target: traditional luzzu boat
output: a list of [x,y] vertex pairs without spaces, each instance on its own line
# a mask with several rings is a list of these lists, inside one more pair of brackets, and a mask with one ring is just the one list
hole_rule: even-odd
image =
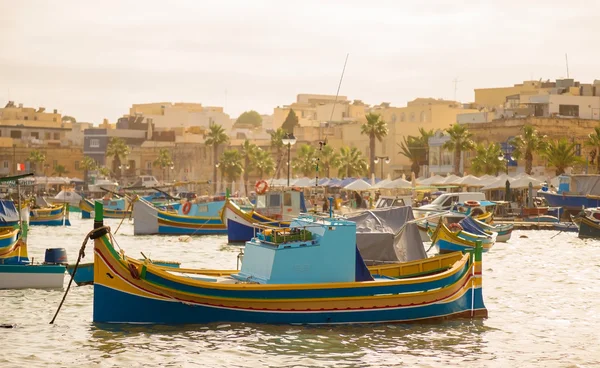
[[[72,277],[74,272],[75,272],[73,281],[79,286],[92,285],[94,282],[94,265],[93,261],[88,263],[80,263],[77,267],[76,273],[75,271],[75,265],[71,264],[67,266],[67,271]],[[180,268],[180,263],[173,261],[169,261],[147,260],[158,267],[176,268]]]
[[514,228],[514,224],[510,223],[502,224],[494,224],[496,223],[491,224],[480,221],[476,218],[472,218],[475,224],[484,231],[491,235],[491,233],[497,233],[496,242],[507,242],[511,237],[512,232]]
[[167,269],[128,257],[114,248],[108,227],[103,226],[100,208],[94,229],[89,235],[94,241],[94,322],[168,324],[227,322],[248,322],[278,324],[336,324],[406,322],[464,317],[469,318],[487,317],[482,292],[482,248],[480,244],[470,253],[455,253],[402,264],[391,264],[367,269],[356,247],[356,223],[342,219],[317,217],[305,215],[293,220],[289,229],[274,229],[269,235],[261,234],[246,243],[241,270],[217,270]]
[[83,219],[89,219],[93,217],[94,205],[95,202],[102,202],[103,206],[104,216],[106,218],[116,218],[120,219],[125,217],[129,217],[132,213],[129,202],[126,198],[106,198],[92,200],[87,198],[81,199],[79,207],[80,207]]
[[586,209],[584,213],[575,217],[572,217],[573,221],[578,227],[578,237],[584,239],[582,238],[587,238],[600,239],[600,212],[598,212],[598,207],[593,209]]
[[225,201],[225,196],[211,197],[199,197],[191,201],[185,201],[178,210],[169,211],[158,208],[151,203],[141,198],[135,199],[133,207],[134,227],[134,235],[141,235],[162,234],[179,235],[200,235],[225,234],[227,231],[222,212]]
[[429,234],[432,243],[438,247],[440,253],[445,253],[459,251],[472,251],[476,246],[478,242],[481,242],[483,248],[483,252],[487,252],[492,247],[496,240],[497,233],[485,233],[475,234],[464,230],[461,224],[451,224],[447,226],[443,221],[440,221],[435,229],[429,228]]
[[[62,249],[46,249],[45,264],[35,264],[28,258],[27,243],[27,235],[28,225],[24,218],[30,214],[28,208],[24,211],[18,211],[13,202],[8,200],[0,200],[0,246],[0,289],[43,288],[63,288],[65,266],[61,263],[66,263],[66,252]],[[26,174],[17,176],[0,178],[0,182],[16,182],[17,192],[19,187],[18,180],[34,174]]]
[[234,199],[229,198],[225,203],[224,212],[224,218],[226,219],[228,239],[229,243],[244,242],[248,241],[255,236],[255,230],[258,225],[280,228],[286,228],[290,226],[290,220],[301,213],[306,212],[306,207],[303,192],[294,190],[285,190],[283,191],[272,191],[257,195],[256,205],[254,208],[244,209],[236,203]]
[[68,205],[55,205],[45,208],[35,208],[30,210],[29,224],[33,226],[35,225],[44,226],[69,226],[71,225],[69,217]]

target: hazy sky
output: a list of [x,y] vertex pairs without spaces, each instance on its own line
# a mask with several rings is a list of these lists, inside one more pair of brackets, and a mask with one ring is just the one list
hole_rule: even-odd
[[355,1],[351,0],[257,1],[166,1],[0,0],[0,104],[10,99],[28,106],[44,106],[75,117],[80,121],[100,122],[105,117],[113,121],[126,112],[132,103],[182,101],[221,106],[233,117],[250,108],[269,115],[275,106],[292,103],[298,93],[335,94],[346,54],[350,54],[340,94],[372,104],[384,101],[400,107],[415,97],[454,98],[454,78],[459,79],[457,97],[461,101],[473,101],[473,89],[509,85],[528,79],[554,79],[566,76],[565,56],[568,52],[570,76],[586,83],[600,77],[600,2],[571,0],[437,1]]

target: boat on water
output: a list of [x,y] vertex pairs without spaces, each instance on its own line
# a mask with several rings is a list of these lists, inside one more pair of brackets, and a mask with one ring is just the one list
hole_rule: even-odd
[[162,209],[142,198],[135,199],[133,204],[134,232],[135,235],[151,235],[155,234],[178,235],[199,235],[226,234],[227,230],[223,215],[223,209],[225,202],[225,196],[201,196],[190,201],[184,200],[179,209]]
[[307,211],[303,192],[291,189],[279,191],[271,191],[257,195],[255,206],[244,209],[239,203],[236,198],[228,198],[224,205],[224,217],[226,222],[228,239],[229,243],[245,242],[251,240],[255,235],[255,231],[258,225],[267,226],[277,228],[286,228],[290,226],[291,219]]
[[[69,275],[73,276],[73,273],[75,273],[73,280],[78,286],[92,285],[94,282],[94,262],[89,262],[87,263],[81,263],[77,266],[77,270],[75,270],[75,264],[71,264],[67,265],[66,269]],[[180,268],[180,262],[171,261],[149,260],[148,261],[157,266],[172,268]]]
[[94,208],[94,202],[102,202],[104,214],[103,214],[105,218],[116,218],[120,219],[126,217],[130,217],[132,213],[131,207],[127,198],[113,198],[109,196],[105,196],[103,199],[95,199],[83,198],[80,202],[79,207],[80,207],[83,219],[88,219],[93,218]]
[[94,240],[94,286],[93,321],[111,323],[181,324],[189,323],[244,322],[275,324],[337,324],[402,322],[434,320],[464,317],[469,318],[488,317],[482,294],[482,248],[480,244],[471,252],[463,254],[458,252],[406,263],[387,264],[367,268],[356,246],[356,224],[345,219],[312,215],[301,215],[292,221],[289,228],[262,232],[246,243],[241,270],[166,269],[129,257],[114,248],[108,227],[102,226],[102,210],[98,209],[94,228],[89,237]]
[[[465,230],[462,225],[457,223],[447,225],[444,221],[440,221],[435,229],[430,228],[428,229],[432,244],[438,247],[440,253],[444,253],[460,251],[462,252],[471,251],[476,247],[478,243],[481,243],[483,248],[483,252],[486,252],[490,250],[496,241],[497,233],[492,233],[490,234],[483,232],[472,233]],[[462,221],[469,219],[467,216]]]
[[69,217],[68,205],[62,205],[53,205],[49,207],[41,208],[31,208],[30,213],[29,224],[32,226],[71,226],[70,222]]
[[600,239],[600,221],[596,220],[595,218],[591,218],[587,216],[584,216],[580,218],[579,224],[578,237],[583,239],[587,238],[596,239]]
[[[21,207],[19,202],[16,207],[14,202],[9,200],[0,200],[0,289],[43,288],[63,288],[66,259],[66,252],[62,249],[51,248],[46,250],[44,264],[35,264],[29,259],[27,247],[27,240],[28,224],[25,218],[30,215],[28,206],[19,212],[16,208]],[[20,198],[19,187],[19,180],[34,174],[27,174],[16,176],[0,178],[0,182],[14,182],[17,189],[18,198]]]
[[53,205],[67,204],[68,206],[69,212],[79,212],[81,211],[79,207],[80,202],[83,198],[83,196],[71,188],[60,190],[60,192],[55,196],[53,197],[42,197],[48,204]]
[[570,212],[577,212],[582,208],[589,208],[600,207],[600,175],[596,174],[594,175],[582,174],[578,175],[563,175],[559,176],[559,186],[557,191],[543,190],[537,193],[546,199],[550,206],[561,207]]

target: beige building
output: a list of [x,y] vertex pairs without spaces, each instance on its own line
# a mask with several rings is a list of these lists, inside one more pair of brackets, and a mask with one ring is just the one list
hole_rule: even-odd
[[158,102],[160,103],[133,104],[129,111],[131,116],[142,115],[155,125],[158,128],[183,128],[195,126],[206,127],[213,123],[221,125],[227,131],[231,129],[232,123],[230,116],[224,112],[222,107],[207,106],[197,103],[184,103]]

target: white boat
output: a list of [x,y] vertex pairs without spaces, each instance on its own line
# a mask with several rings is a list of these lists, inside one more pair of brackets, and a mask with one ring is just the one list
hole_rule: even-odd
[[91,192],[103,193],[107,192],[104,190],[116,191],[118,190],[119,184],[119,183],[106,178],[101,178],[96,180],[94,184],[89,184],[87,189]]
[[61,204],[66,203],[73,207],[78,207],[81,200],[82,200],[82,196],[76,192],[72,189],[64,189],[55,196],[53,197],[43,197],[49,204]]

